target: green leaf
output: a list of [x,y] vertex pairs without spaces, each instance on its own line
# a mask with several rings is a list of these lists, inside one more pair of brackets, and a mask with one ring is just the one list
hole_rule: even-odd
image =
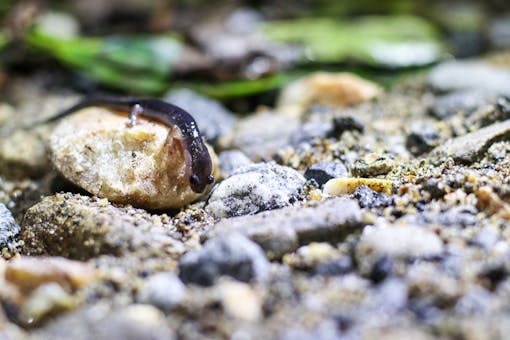
[[274,75],[264,78],[249,80],[237,80],[218,83],[210,82],[175,82],[173,88],[189,88],[202,94],[215,99],[224,100],[258,94],[264,92],[278,88],[292,80],[297,78],[301,74],[294,72],[290,73],[283,73]]
[[45,34],[36,28],[27,33],[26,40],[29,46],[46,52],[64,64],[100,83],[111,87],[137,93],[148,94],[159,94],[169,87],[167,80],[171,73],[181,51],[181,43],[174,35],[152,36],[113,36],[101,38],[85,38],[81,37],[69,38],[55,37]]
[[436,61],[443,56],[443,47],[438,38],[439,34],[432,25],[420,18],[409,16],[369,16],[350,21],[343,21],[330,18],[305,18],[292,20],[268,22],[262,26],[263,33],[273,39],[284,42],[301,44],[304,48],[304,59],[309,62],[334,63],[343,62],[353,59],[360,61],[372,66],[397,67],[404,67],[425,65]]
[[0,51],[11,41],[10,36],[5,32],[0,31]]

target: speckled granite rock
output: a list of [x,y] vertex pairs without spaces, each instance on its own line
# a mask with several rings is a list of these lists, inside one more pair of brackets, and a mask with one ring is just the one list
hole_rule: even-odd
[[11,212],[7,208],[4,204],[0,203],[0,248],[8,247],[13,242],[20,231],[20,227],[19,226],[14,219]]
[[309,207],[290,207],[249,216],[242,216],[222,221],[216,224],[207,235],[208,239],[220,235],[238,232],[247,236],[257,243],[267,252],[270,257],[278,257],[297,248],[301,244],[305,244],[315,241],[329,241],[341,239],[362,225],[361,213],[357,204],[353,201],[340,198],[334,198],[313,205]]
[[220,183],[214,190],[209,198],[206,210],[217,218],[239,216],[249,214],[253,214],[262,211],[284,207],[292,203],[300,196],[300,192],[305,184],[305,178],[292,168],[280,166],[274,163],[258,163],[243,167],[233,172],[232,175]]
[[58,194],[46,198],[41,202],[28,210],[22,224],[21,238],[26,240],[22,252],[28,255],[55,255],[84,260],[103,254],[110,254],[119,255],[134,251],[138,252],[141,257],[159,253],[170,255],[181,254],[184,250],[181,242],[170,236],[168,217],[152,216],[145,211],[127,207],[120,208],[113,206],[105,199],[98,199],[72,194]]
[[[179,139],[180,132],[160,124],[141,119],[137,125],[130,128],[126,126],[127,121],[126,117],[101,108],[93,107],[80,111],[65,119],[55,128],[50,139],[50,145],[52,162],[65,178],[93,194],[107,198],[114,202],[131,204],[135,206],[157,209],[179,208],[203,196],[192,191],[189,185],[189,176],[186,170],[185,156],[177,141],[170,143],[173,138]],[[215,155],[211,148],[213,161],[215,164]]]

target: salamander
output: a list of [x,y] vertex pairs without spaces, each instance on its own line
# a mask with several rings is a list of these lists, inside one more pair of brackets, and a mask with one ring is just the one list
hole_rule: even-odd
[[74,112],[87,107],[96,106],[105,107],[114,110],[129,112],[129,125],[134,125],[139,115],[155,120],[171,127],[176,127],[180,130],[182,137],[180,140],[183,149],[187,167],[189,171],[189,181],[191,189],[197,193],[202,193],[208,185],[214,182],[212,161],[207,147],[195,121],[191,115],[181,108],[161,100],[144,98],[143,99],[125,98],[95,97],[90,97],[48,119],[46,122],[50,122],[58,120]]

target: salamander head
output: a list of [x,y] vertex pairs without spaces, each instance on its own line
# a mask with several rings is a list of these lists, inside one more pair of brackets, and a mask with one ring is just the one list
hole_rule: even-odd
[[206,187],[214,182],[213,169],[211,158],[207,149],[204,144],[203,150],[197,154],[192,155],[192,171],[189,179],[190,181],[190,186],[193,191],[197,193],[201,193],[205,191]]

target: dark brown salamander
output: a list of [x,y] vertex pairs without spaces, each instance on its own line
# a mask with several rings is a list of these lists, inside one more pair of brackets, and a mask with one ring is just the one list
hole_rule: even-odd
[[107,97],[89,97],[70,108],[49,119],[47,122],[55,121],[83,108],[94,106],[106,107],[114,110],[130,112],[129,116],[131,125],[135,125],[137,116],[140,115],[160,122],[168,126],[175,126],[180,130],[182,137],[180,141],[183,147],[187,166],[191,169],[189,179],[191,189],[197,193],[202,193],[208,185],[214,181],[211,157],[197,126],[196,122],[190,114],[184,110],[172,104],[156,99],[113,98]]

